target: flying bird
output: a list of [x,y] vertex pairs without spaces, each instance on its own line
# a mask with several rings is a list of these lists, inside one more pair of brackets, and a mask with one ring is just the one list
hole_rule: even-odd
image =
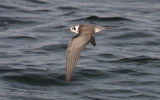
[[94,26],[96,25],[86,24],[79,24],[81,25],[77,25],[70,28],[70,32],[71,31],[77,34],[77,35],[70,39],[67,49],[66,54],[66,82],[70,81],[73,71],[78,61],[80,55],[83,49],[90,43],[94,46],[96,46],[95,37],[95,33],[98,32],[99,32],[106,29],[110,29],[110,27]]

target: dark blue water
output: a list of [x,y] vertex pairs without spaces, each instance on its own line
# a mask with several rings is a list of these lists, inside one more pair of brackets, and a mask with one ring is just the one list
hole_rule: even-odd
[[[160,100],[160,0],[103,0],[99,1],[87,0],[81,0],[77,1],[69,0],[66,1],[62,0],[1,0],[0,3],[0,100]],[[66,49],[69,41],[75,34],[65,30],[70,28],[72,26],[83,23],[88,23],[103,26],[112,26],[112,29],[101,32],[96,34],[96,40],[97,46],[95,47],[89,44],[82,53],[78,63],[74,71],[71,81],[66,84],[65,77],[65,71]]]

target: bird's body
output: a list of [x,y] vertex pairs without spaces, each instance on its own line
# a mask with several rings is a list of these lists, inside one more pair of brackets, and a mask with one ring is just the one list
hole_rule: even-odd
[[90,43],[94,46],[96,46],[95,37],[95,32],[99,32],[105,29],[107,29],[110,27],[93,26],[95,25],[87,24],[80,24],[82,25],[77,25],[73,27],[70,28],[71,31],[75,33],[76,33],[78,34],[71,39],[67,48],[66,55],[66,82],[70,81],[71,76],[76,65],[78,61],[80,54],[85,47],[86,47],[88,43]]

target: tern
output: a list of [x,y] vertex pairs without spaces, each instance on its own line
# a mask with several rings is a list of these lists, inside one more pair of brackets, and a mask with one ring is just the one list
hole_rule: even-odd
[[70,81],[73,71],[78,61],[80,55],[83,49],[90,43],[94,46],[96,46],[95,37],[95,33],[98,32],[99,32],[106,29],[110,29],[110,27],[106,27],[98,26],[90,24],[79,24],[81,25],[76,25],[70,28],[70,31],[76,33],[77,35],[70,39],[66,52],[66,82]]

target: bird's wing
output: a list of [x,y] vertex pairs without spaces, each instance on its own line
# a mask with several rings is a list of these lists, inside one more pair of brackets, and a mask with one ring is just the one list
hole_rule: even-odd
[[90,41],[90,43],[94,46],[96,46],[95,37],[96,36],[93,36]]
[[91,35],[87,35],[79,33],[79,34],[75,36],[71,39],[67,48],[66,55],[67,56],[66,61],[66,82],[70,81],[71,76],[74,69],[78,61],[78,59],[80,55],[80,54],[82,51],[90,41],[92,37]]

